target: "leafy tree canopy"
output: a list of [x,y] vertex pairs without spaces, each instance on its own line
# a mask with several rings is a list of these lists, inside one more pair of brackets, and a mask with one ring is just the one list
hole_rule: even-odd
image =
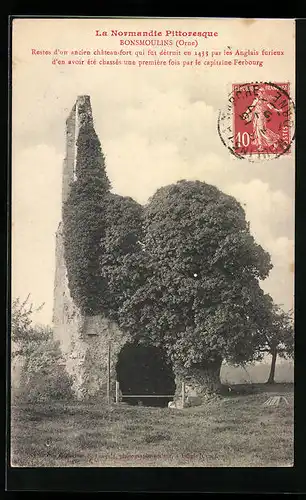
[[[118,313],[119,324],[142,341],[150,340],[166,348],[173,361],[189,366],[222,357],[234,362],[253,359],[260,311],[265,295],[259,285],[259,279],[264,279],[272,267],[269,254],[256,244],[250,233],[243,209],[236,199],[221,192],[215,187],[202,182],[181,181],[175,184],[159,189],[144,208],[142,252],[137,257],[140,262],[147,262],[146,279],[124,302]],[[139,269],[136,273],[141,278],[143,270]]]
[[272,354],[274,350],[280,357],[287,358],[292,358],[294,355],[294,331],[293,310],[286,311],[279,305],[274,303],[272,297],[268,294],[266,294],[261,312],[261,319],[258,330],[258,343],[260,344],[259,353],[260,357],[266,353]]

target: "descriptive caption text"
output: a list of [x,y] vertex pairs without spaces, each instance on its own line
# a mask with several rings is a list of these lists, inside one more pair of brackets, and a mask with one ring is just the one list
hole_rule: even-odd
[[96,29],[93,34],[95,38],[106,42],[108,36],[116,37],[117,48],[107,48],[107,43],[102,43],[100,48],[50,48],[36,47],[31,49],[31,55],[36,58],[41,57],[49,58],[51,64],[55,66],[68,65],[83,66],[134,66],[139,67],[162,66],[203,67],[207,68],[223,66],[234,67],[242,66],[249,67],[253,66],[262,67],[270,62],[271,58],[284,56],[284,50],[277,48],[249,48],[228,46],[219,48],[208,48],[204,46],[208,39],[215,39],[219,36],[218,32],[209,31],[197,32],[166,30],[164,32],[153,30],[145,32],[112,30],[110,32]]

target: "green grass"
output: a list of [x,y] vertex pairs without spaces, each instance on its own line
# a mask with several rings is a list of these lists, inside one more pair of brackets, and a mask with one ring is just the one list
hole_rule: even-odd
[[[176,410],[165,408],[129,406],[123,404],[107,406],[102,403],[72,403],[32,404],[12,406],[11,450],[13,466],[50,467],[80,466],[85,467],[135,466],[210,467],[248,467],[293,466],[293,384],[276,384],[272,386],[260,385],[253,386],[253,393],[245,394],[247,386],[235,386],[239,392],[199,407]],[[290,406],[266,407],[262,404],[274,393],[286,395]]]

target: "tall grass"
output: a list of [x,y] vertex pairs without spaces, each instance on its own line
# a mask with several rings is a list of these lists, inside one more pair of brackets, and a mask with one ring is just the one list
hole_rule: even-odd
[[[30,403],[12,407],[12,466],[48,467],[93,466],[151,466],[244,467],[293,466],[293,387],[289,385],[268,386],[257,387],[257,392],[248,394],[247,389],[216,401],[210,402],[202,406],[180,410],[172,410],[168,408],[130,406],[125,404],[112,405],[108,406],[101,403],[74,403],[70,402],[38,403]],[[277,407],[267,407],[262,405],[272,393],[285,392],[290,405]]]

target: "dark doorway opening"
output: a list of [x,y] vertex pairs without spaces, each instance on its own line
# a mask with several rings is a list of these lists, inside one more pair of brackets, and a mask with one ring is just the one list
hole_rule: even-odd
[[[166,362],[164,354],[162,350],[156,347],[131,344],[127,344],[121,351],[119,355],[116,369],[117,377],[122,395],[122,401],[131,405],[158,406],[162,407],[167,406],[169,401],[172,401],[176,386],[173,372],[171,366]],[[153,395],[156,397],[140,397]],[[170,397],[158,397],[158,395],[168,396]],[[137,397],[127,397],[132,395]]]

